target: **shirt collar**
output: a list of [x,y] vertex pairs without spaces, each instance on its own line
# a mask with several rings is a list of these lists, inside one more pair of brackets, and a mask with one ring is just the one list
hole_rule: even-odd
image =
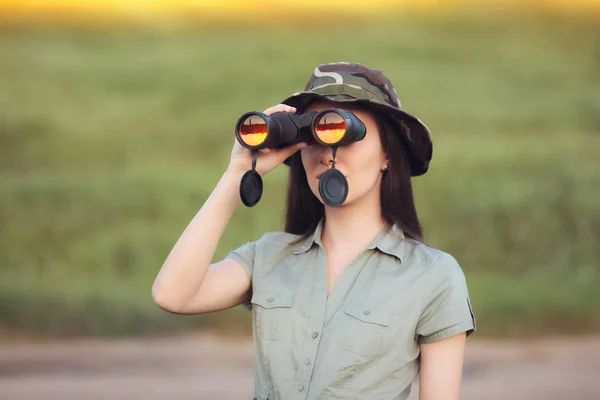
[[395,257],[401,261],[404,256],[404,252],[405,246],[401,246],[405,239],[404,231],[396,224],[392,226],[386,226],[368,248],[376,248],[385,253]]
[[322,247],[321,238],[322,229],[324,221],[322,217],[315,229],[314,233],[299,243],[298,247],[294,250],[294,254],[300,254],[305,252],[309,250],[315,242]]
[[[386,226],[371,243],[366,249],[372,249],[376,248],[385,253],[393,256],[401,260],[403,255],[401,243],[405,238],[404,232],[402,230],[396,223],[392,226]],[[322,218],[315,229],[314,233],[299,243],[298,247],[294,250],[294,254],[300,254],[309,251],[315,243],[322,247],[321,236],[324,221]]]

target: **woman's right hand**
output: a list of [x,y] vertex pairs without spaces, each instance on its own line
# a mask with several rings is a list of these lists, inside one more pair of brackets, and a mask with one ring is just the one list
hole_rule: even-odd
[[[256,171],[262,176],[273,169],[299,150],[306,147],[306,143],[302,142],[279,149],[263,149],[259,150],[256,166]],[[241,172],[245,172],[251,169],[252,165],[252,152],[248,149],[242,146],[236,138],[232,151],[230,162],[228,167],[228,171]],[[280,112],[284,111],[290,113],[295,113],[297,108],[282,104],[278,104],[267,109],[263,113],[270,115],[276,112]]]

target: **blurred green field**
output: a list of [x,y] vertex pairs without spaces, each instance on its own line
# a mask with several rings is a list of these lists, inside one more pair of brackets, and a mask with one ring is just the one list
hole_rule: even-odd
[[[41,336],[161,334],[189,328],[216,327],[230,333],[249,333],[250,314],[239,308],[203,316],[172,316],[152,304],[150,286],[169,250],[224,172],[233,140],[233,124],[244,111],[264,109],[302,88],[316,64],[334,61],[357,61],[385,71],[396,85],[404,108],[424,119],[434,134],[434,157],[429,174],[415,179],[417,205],[429,242],[455,256],[466,271],[480,335],[529,335],[588,332],[600,330],[600,21],[595,17],[490,12],[426,18],[389,16],[374,20],[328,23],[291,23],[267,27],[193,23],[139,28],[88,29],[37,25],[2,26],[0,35],[0,329]],[[282,227],[286,172],[283,166],[265,177],[264,199],[252,210],[240,205],[218,249],[215,260],[242,243]]]

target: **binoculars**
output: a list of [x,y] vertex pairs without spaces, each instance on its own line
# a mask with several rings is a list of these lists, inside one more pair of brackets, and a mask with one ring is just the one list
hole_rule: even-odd
[[252,151],[252,169],[246,172],[242,178],[240,186],[240,193],[242,201],[247,207],[252,207],[261,199],[263,187],[262,179],[255,169],[258,150],[264,148],[283,148],[301,142],[305,142],[309,145],[316,144],[333,148],[333,159],[332,168],[326,171],[319,180],[319,191],[325,204],[332,206],[338,206],[342,204],[348,194],[348,185],[345,177],[339,170],[335,169],[335,157],[337,148],[363,139],[366,134],[366,128],[363,122],[354,114],[347,110],[336,108],[330,108],[320,111],[316,111],[299,114],[284,112],[277,112],[270,115],[256,111],[247,112],[238,119],[235,128],[235,135],[240,144]]
[[279,112],[269,115],[255,111],[246,113],[240,117],[236,125],[236,136],[241,145],[251,150],[266,148],[280,148],[304,141],[310,144],[318,143],[324,146],[338,147],[364,138],[366,131],[365,125],[351,112],[341,109],[328,109],[318,112],[310,112],[302,114],[296,114],[284,112]]

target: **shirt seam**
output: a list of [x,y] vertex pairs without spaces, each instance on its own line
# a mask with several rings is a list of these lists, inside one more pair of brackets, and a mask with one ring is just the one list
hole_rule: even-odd
[[253,284],[254,278],[254,266],[250,267],[247,261],[240,255],[236,252],[230,252],[225,258],[236,260],[241,266],[248,276],[250,280],[250,298],[246,301],[242,302],[241,304],[246,310],[251,311],[253,310],[252,303],[252,299],[254,292]]
[[242,267],[250,279],[254,278],[253,277],[253,269],[255,268],[251,268],[248,262],[240,255],[236,253],[229,253],[225,258],[233,259],[237,261]]
[[463,332],[474,331],[474,325],[472,321],[466,321],[466,320],[443,329],[437,332],[431,334],[427,336],[422,336],[419,343],[426,343],[424,344],[435,342]]
[[427,280],[423,291],[423,295],[421,301],[420,311],[419,316],[419,320],[417,323],[417,331],[421,324],[421,318],[423,314],[425,306],[425,299],[431,278],[433,267],[435,263],[441,256],[441,254],[437,254],[431,261],[428,266],[429,270]]

